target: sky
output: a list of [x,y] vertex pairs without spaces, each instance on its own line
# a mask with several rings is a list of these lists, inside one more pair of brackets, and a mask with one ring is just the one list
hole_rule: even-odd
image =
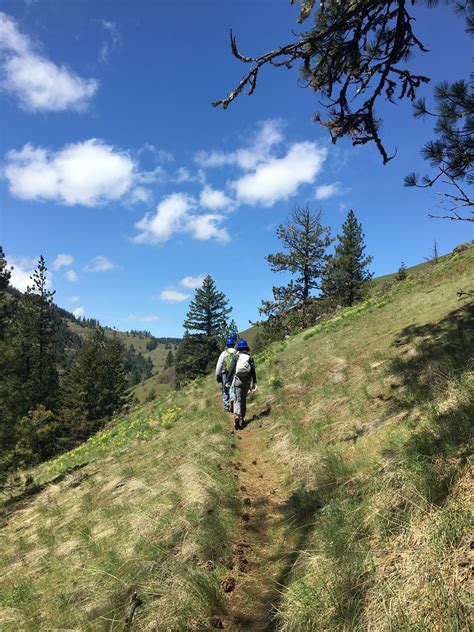
[[[350,208],[362,224],[375,276],[396,271],[402,260],[410,267],[431,254],[435,239],[441,254],[474,236],[467,223],[429,219],[437,204],[435,191],[404,188],[403,177],[411,171],[427,172],[419,150],[432,135],[432,122],[413,119],[409,103],[381,104],[377,110],[383,121],[381,132],[388,151],[398,155],[385,167],[374,145],[353,147],[347,139],[332,145],[326,131],[311,119],[318,106],[316,95],[298,85],[298,71],[269,68],[262,71],[254,96],[241,96],[226,110],[211,107],[211,102],[224,97],[238,82],[247,68],[229,53],[229,28],[233,29],[244,54],[259,54],[291,41],[299,11],[286,0],[121,0],[3,0],[0,15],[0,242],[13,269],[12,284],[24,291],[39,255],[44,255],[56,303],[79,316],[99,319],[102,324],[122,330],[147,329],[157,336],[180,336],[189,301],[205,275],[210,273],[229,300],[240,331],[257,319],[260,300],[271,297],[272,286],[286,283],[288,277],[271,273],[264,256],[281,249],[275,232],[297,202],[322,211],[322,220],[336,236]],[[436,82],[468,77],[472,45],[464,31],[464,21],[442,4],[435,9],[417,8],[416,30],[430,52],[416,55],[409,63],[432,80],[418,92],[430,99]]]

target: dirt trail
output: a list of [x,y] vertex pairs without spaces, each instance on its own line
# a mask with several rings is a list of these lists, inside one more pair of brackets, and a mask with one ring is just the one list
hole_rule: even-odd
[[284,530],[286,498],[282,485],[283,474],[281,468],[269,458],[265,445],[266,439],[261,420],[251,420],[247,427],[240,431],[235,431],[236,441],[239,445],[239,456],[232,462],[239,480],[242,515],[240,530],[235,541],[235,565],[229,576],[235,578],[235,589],[225,595],[226,613],[222,618],[226,630],[247,630],[258,631],[275,629],[274,624],[275,607],[279,601],[281,582],[288,570],[289,558],[285,553]]

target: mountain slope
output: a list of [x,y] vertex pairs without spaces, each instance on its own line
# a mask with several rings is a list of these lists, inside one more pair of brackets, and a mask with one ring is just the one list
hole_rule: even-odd
[[469,475],[470,435],[474,410],[473,342],[474,304],[457,299],[456,290],[474,286],[474,251],[473,247],[435,265],[421,278],[394,285],[390,293],[339,313],[334,319],[269,348],[256,359],[260,387],[250,404],[250,425],[241,433],[233,433],[230,420],[221,410],[217,387],[211,376],[132,412],[76,450],[25,474],[32,478],[4,493],[1,536],[0,629],[122,630],[135,591],[142,602],[134,611],[133,630],[187,630],[223,627],[230,630],[379,630],[468,629],[467,583],[470,560],[468,499],[473,486]]

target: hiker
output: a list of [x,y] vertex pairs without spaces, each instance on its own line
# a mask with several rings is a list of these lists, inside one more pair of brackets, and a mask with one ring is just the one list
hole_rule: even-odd
[[241,429],[245,427],[246,402],[248,393],[250,389],[255,390],[257,385],[257,380],[255,366],[254,362],[250,354],[249,346],[245,340],[241,339],[237,345],[237,352],[233,355],[230,368],[227,374],[227,386],[234,389],[234,405],[233,409],[235,426],[236,429]]
[[235,349],[236,339],[235,334],[230,334],[226,342],[226,348],[220,355],[216,367],[216,381],[222,385],[222,394],[224,410],[227,411],[231,411],[231,403],[233,400],[233,393],[230,387],[226,387],[229,381],[227,375],[230,368],[231,362],[235,353]]

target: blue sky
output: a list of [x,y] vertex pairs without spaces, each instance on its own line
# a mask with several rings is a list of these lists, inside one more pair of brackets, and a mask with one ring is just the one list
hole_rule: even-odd
[[[228,33],[232,26],[244,53],[255,54],[289,41],[289,30],[296,26],[297,10],[285,0],[235,1],[105,1],[3,0],[0,18],[0,99],[1,117],[0,242],[15,269],[14,283],[23,290],[38,255],[45,255],[58,305],[120,329],[147,329],[158,336],[180,335],[189,300],[203,275],[210,273],[230,300],[240,330],[258,317],[257,307],[285,277],[272,274],[263,256],[279,249],[275,228],[284,221],[295,202],[323,211],[323,222],[337,232],[351,207],[362,223],[376,276],[396,270],[403,259],[410,266],[428,256],[436,239],[441,253],[472,237],[468,224],[429,219],[428,211],[437,209],[434,192],[403,188],[403,176],[412,171],[427,171],[418,151],[432,135],[431,122],[414,120],[408,103],[380,106],[386,148],[398,156],[385,167],[373,145],[354,148],[346,140],[333,147],[324,129],[311,122],[317,105],[315,95],[297,85],[297,72],[272,69],[262,73],[254,96],[240,98],[225,111],[210,106],[234,87],[246,68],[230,55]],[[471,43],[464,32],[464,22],[443,5],[433,10],[417,9],[418,34],[431,52],[414,58],[413,66],[433,79],[420,93],[429,97],[438,81],[466,77],[470,69]]]

